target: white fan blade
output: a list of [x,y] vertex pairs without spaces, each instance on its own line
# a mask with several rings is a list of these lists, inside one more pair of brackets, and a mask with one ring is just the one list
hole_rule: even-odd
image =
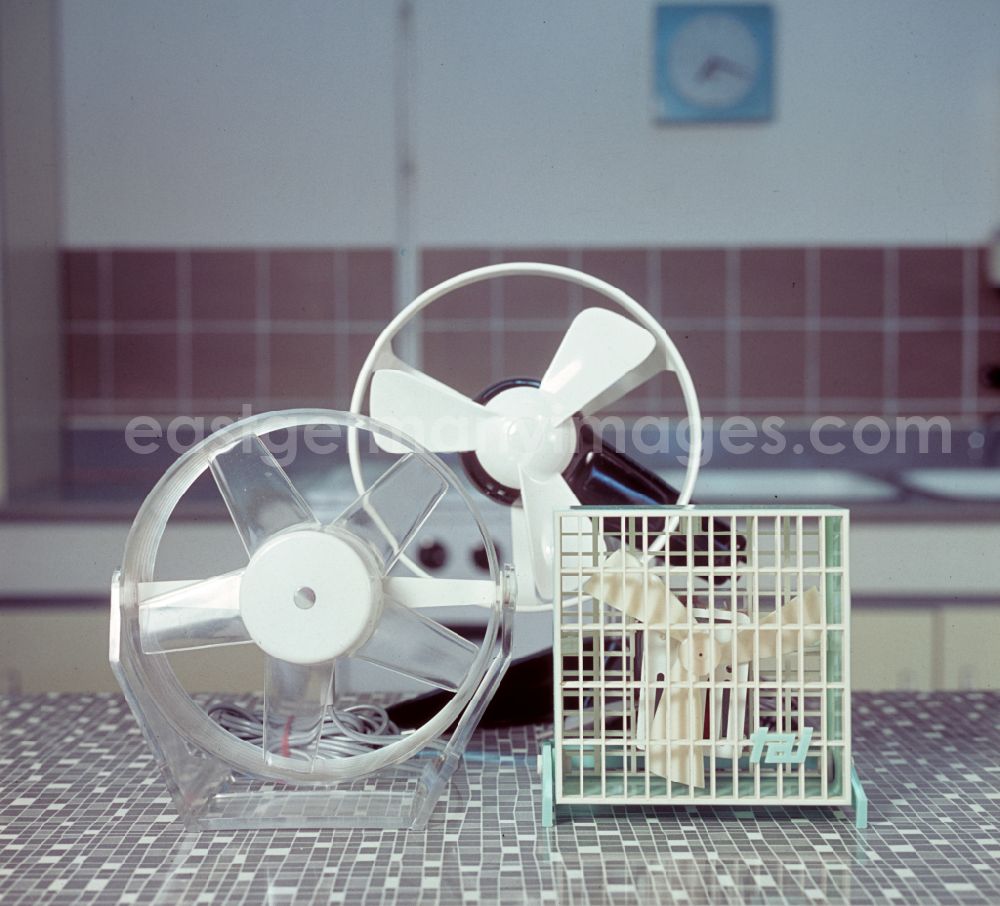
[[468,672],[478,652],[478,647],[440,624],[385,596],[381,616],[374,634],[354,656],[447,691],[457,691]]
[[149,653],[208,648],[242,644],[251,641],[240,615],[239,594],[242,570],[205,580],[188,580],[177,582],[139,583],[139,614],[141,646],[144,652]]
[[292,484],[287,475],[261,440],[256,437],[249,437],[235,446],[216,455],[209,464],[213,475],[248,554],[252,556],[265,540],[278,532],[296,525],[318,527],[319,523],[306,502]]
[[391,343],[384,347],[374,363],[374,370],[396,370],[411,373],[418,373],[418,369],[404,361],[397,355]]
[[490,580],[470,580],[414,577],[388,577],[382,585],[387,596],[408,607],[436,607],[472,605],[489,607],[494,603],[497,594],[496,584]]
[[389,570],[414,537],[446,492],[447,484],[444,478],[413,454],[409,454],[396,462],[331,524],[336,528],[342,528],[371,544],[383,560],[385,573]]
[[310,665],[295,664],[269,656],[266,665],[263,738],[264,760],[269,763],[288,758],[313,762],[316,756],[326,710],[332,701],[334,668],[333,662]]
[[[475,449],[482,432],[484,423],[497,417],[481,406],[445,384],[423,373],[381,369],[375,372],[371,381],[370,413],[374,419],[382,421],[435,452],[461,452]],[[406,452],[405,448],[375,432],[376,443],[386,451],[396,453]]]
[[629,319],[604,309],[590,308],[583,311],[573,320],[541,382],[541,389],[558,399],[557,415],[563,420],[586,408],[591,401],[605,395],[607,391],[645,361],[655,347],[655,339],[650,332]]
[[544,600],[551,600],[553,592],[554,550],[554,512],[577,506],[581,503],[563,477],[559,473],[543,478],[536,478],[521,468],[520,474],[521,498],[525,512],[531,549],[531,557],[535,583],[539,594]]
[[641,386],[663,371],[675,370],[665,358],[661,351],[655,348],[653,352],[638,366],[591,401],[581,410],[586,416],[600,412],[633,390]]
[[522,504],[519,502],[510,507],[511,522],[512,560],[518,582],[518,607],[534,607],[542,603],[538,596],[534,575],[532,546],[527,521],[527,517]]

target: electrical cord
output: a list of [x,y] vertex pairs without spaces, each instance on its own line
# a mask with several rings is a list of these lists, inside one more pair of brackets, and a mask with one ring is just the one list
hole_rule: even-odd
[[[365,704],[330,710],[326,713],[316,755],[320,757],[344,758],[368,753],[408,736],[390,718],[385,709],[375,705]],[[216,703],[207,709],[209,716],[228,732],[240,739],[258,746],[263,746],[263,712],[252,711],[232,703]],[[310,735],[302,732],[288,732],[284,741],[287,746],[288,757],[306,759],[304,748],[311,740]]]

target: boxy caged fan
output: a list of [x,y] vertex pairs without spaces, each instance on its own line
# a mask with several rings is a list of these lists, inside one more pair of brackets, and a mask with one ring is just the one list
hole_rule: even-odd
[[[680,354],[662,326],[629,295],[603,281],[573,269],[541,263],[495,264],[466,272],[425,291],[394,318],[377,339],[360,372],[352,399],[351,411],[360,412],[369,389],[371,415],[413,436],[429,449],[439,453],[459,453],[467,475],[482,493],[511,507],[513,558],[522,590],[522,606],[533,591],[542,602],[553,598],[553,513],[577,505],[652,505],[689,503],[696,480],[701,452],[701,417],[693,383]],[[595,292],[625,311],[629,317],[601,308],[587,308],[575,317],[540,380],[514,378],[492,385],[473,399],[401,361],[392,349],[392,339],[423,309],[455,290],[487,279],[520,276],[546,277],[569,282]],[[677,492],[656,475],[619,452],[593,430],[587,419],[663,371],[675,372],[687,410],[690,446],[684,482]],[[358,491],[364,488],[355,449],[351,464]],[[650,544],[650,552],[660,551],[669,542],[666,532]],[[396,452],[393,442],[385,440],[382,447]],[[415,574],[427,574],[412,564]]]
[[[141,507],[127,539],[122,567],[112,586],[111,664],[165,773],[181,813],[190,824],[213,828],[282,825],[409,827],[423,825],[451,775],[509,660],[513,578],[489,557],[490,580],[449,580],[392,575],[392,568],[446,492],[456,490],[486,542],[486,529],[456,477],[439,459],[394,430],[360,416],[329,411],[296,410],[245,418],[190,449],[168,470]],[[304,429],[376,439],[405,452],[335,519],[321,521],[262,440],[272,432]],[[213,477],[249,558],[246,567],[208,578],[164,579],[156,574],[157,555],[164,530],[184,492],[207,470]],[[218,646],[256,644],[264,657],[264,706],[254,741],[227,732],[181,685],[170,664],[170,652],[195,649],[208,658]],[[361,734],[335,706],[335,665],[348,657],[362,659],[450,693],[441,710],[412,734],[390,733],[383,721],[374,734]],[[475,645],[418,612],[419,606],[482,605],[491,614],[482,643]],[[349,745],[332,746],[327,738],[331,722]]]
[[[560,805],[854,806],[857,827],[867,823],[867,797],[852,760],[850,658],[849,516],[846,510],[826,506],[690,507],[679,508],[582,508],[557,514],[556,549],[559,567],[554,610],[555,727],[552,742],[542,746],[542,824],[551,827]],[[644,556],[643,536],[660,536],[665,516],[686,548],[658,560]],[[713,533],[722,520],[734,540],[729,555],[699,556],[698,534]],[[594,541],[605,534],[611,545],[617,532],[617,550],[607,556]]]

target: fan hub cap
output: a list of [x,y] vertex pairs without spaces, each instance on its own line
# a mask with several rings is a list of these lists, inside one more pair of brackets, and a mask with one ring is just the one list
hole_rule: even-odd
[[245,626],[253,641],[269,655],[291,663],[306,664],[322,663],[353,652],[367,641],[375,627],[381,608],[381,571],[373,554],[351,535],[330,528],[293,530],[273,536],[255,552],[243,575],[240,587],[240,612]]
[[482,466],[493,479],[507,486],[516,488],[520,486],[520,469],[539,476],[562,473],[570,464],[576,445],[577,433],[572,419],[560,419],[557,400],[550,394],[531,386],[516,386],[504,391],[484,403],[487,410],[501,416],[488,422],[482,439],[474,452]]

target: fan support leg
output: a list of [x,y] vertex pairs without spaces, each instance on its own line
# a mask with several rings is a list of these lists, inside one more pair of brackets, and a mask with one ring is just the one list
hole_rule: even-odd
[[866,829],[868,822],[868,799],[855,767],[852,764],[850,777],[852,790],[852,802],[855,813],[855,824],[857,829]]
[[540,761],[542,785],[542,827],[551,828],[555,822],[555,795],[554,772],[554,750],[552,741],[544,741],[541,746]]

